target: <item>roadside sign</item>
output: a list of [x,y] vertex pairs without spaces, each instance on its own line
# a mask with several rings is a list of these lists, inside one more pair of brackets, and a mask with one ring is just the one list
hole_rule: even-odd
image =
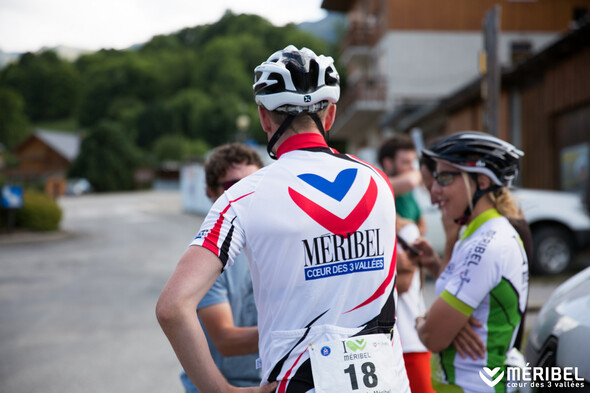
[[2,208],[11,209],[17,209],[22,208],[23,204],[23,190],[21,186],[9,185],[5,185],[2,187],[1,198],[1,202],[0,204]]

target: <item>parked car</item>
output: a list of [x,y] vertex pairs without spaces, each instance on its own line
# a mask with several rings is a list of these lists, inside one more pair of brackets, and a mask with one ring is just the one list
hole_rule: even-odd
[[[590,216],[579,195],[574,193],[555,191],[524,189],[514,189],[513,194],[520,203],[525,217],[531,229],[533,240],[533,257],[530,265],[533,272],[546,275],[563,273],[570,267],[577,251],[590,247]],[[437,207],[430,204],[430,197],[425,189],[416,189],[415,195],[424,215],[427,226],[426,238],[430,241],[437,252],[442,253],[444,246],[444,233],[440,219],[440,212]]]
[[[551,295],[540,311],[530,332],[525,351],[527,366],[534,368],[550,369],[559,366],[563,371],[567,367],[575,377],[572,383],[576,383],[578,388],[560,391],[590,392],[590,361],[587,356],[590,351],[590,299],[590,266],[561,284]],[[546,382],[537,384],[537,389],[533,388],[524,391],[550,392],[556,390]],[[579,385],[584,385],[580,390]]]
[[67,189],[66,191],[67,195],[72,195],[77,196],[88,193],[92,192],[93,190],[91,183],[87,179],[83,178],[75,178],[71,179],[68,179],[67,184]]

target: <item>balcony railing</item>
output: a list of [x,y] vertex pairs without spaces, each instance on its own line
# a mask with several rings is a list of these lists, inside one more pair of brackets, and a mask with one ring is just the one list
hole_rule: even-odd
[[348,32],[343,39],[341,45],[341,51],[343,52],[347,49],[353,46],[362,46],[373,47],[377,43],[381,33],[376,25],[369,26],[364,23],[354,23],[350,25]]
[[346,89],[343,91],[343,95],[338,103],[339,109],[343,113],[355,103],[364,102],[385,102],[386,98],[386,88],[387,86],[385,77],[381,76],[375,77],[365,77],[361,78],[352,84],[347,85]]

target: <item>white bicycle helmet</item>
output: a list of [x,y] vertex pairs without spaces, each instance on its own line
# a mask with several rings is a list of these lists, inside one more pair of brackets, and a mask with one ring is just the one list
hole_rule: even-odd
[[273,147],[292,122],[295,117],[302,113],[306,114],[311,117],[322,135],[326,138],[325,131],[317,112],[338,101],[340,95],[339,76],[335,68],[333,58],[322,55],[318,56],[311,50],[307,48],[297,49],[294,45],[289,45],[284,49],[276,52],[255,69],[255,82],[253,87],[255,102],[268,110],[282,112],[288,115],[280,126],[275,132],[267,144],[267,152],[271,158],[276,159],[276,154],[272,151]]
[[255,82],[253,86],[255,102],[267,109],[272,111],[276,110],[296,114],[304,112],[314,113],[326,107],[330,103],[336,103],[340,97],[339,76],[335,68],[333,58],[322,55],[318,56],[311,50],[307,48],[298,49],[292,45],[288,45],[285,49],[277,51],[269,57],[267,61],[255,68]]

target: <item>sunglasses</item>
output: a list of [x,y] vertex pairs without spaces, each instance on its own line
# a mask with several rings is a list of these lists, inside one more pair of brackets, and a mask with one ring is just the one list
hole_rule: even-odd
[[432,175],[437,183],[441,186],[449,186],[453,181],[454,177],[461,174],[461,172],[455,171],[444,171],[439,173],[435,171],[434,171]]
[[228,189],[242,179],[233,179],[231,180],[230,180],[220,183],[217,184],[218,187],[222,187],[224,190],[228,190]]

